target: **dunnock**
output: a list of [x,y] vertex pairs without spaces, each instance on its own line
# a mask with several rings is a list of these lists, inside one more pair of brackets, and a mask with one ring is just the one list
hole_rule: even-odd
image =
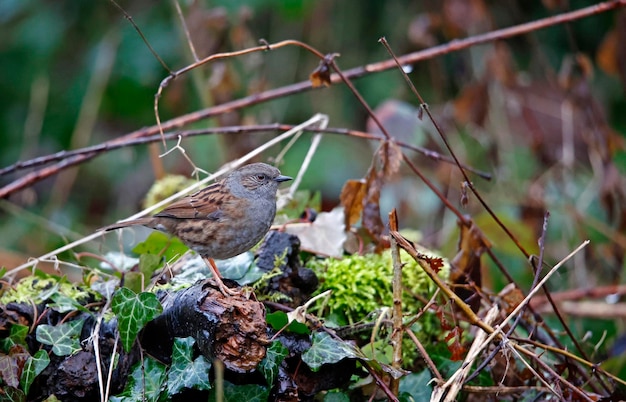
[[243,166],[233,171],[222,180],[177,201],[153,216],[114,224],[100,229],[106,231],[137,225],[141,225],[174,235],[204,258],[212,272],[219,287],[223,294],[228,295],[238,294],[224,285],[213,259],[226,259],[240,254],[250,249],[268,232],[276,213],[276,193],[280,182],[291,180],[291,177],[281,175],[278,169],[263,163],[255,163]]

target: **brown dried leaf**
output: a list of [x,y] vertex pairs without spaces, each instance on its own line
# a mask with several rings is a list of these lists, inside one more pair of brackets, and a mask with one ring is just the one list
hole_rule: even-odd
[[[486,249],[491,247],[490,243],[484,236],[478,227],[472,222],[467,226],[459,222],[460,230],[461,228],[458,248],[458,252],[451,263],[451,270],[449,278],[452,283],[459,286],[455,286],[455,293],[465,301],[475,294],[469,289],[471,284],[480,287],[482,282],[480,257]],[[474,298],[471,304],[472,311],[476,312],[479,306],[480,298]]]
[[323,60],[321,60],[317,68],[310,74],[309,78],[314,88],[322,86],[330,86],[332,82],[331,81],[331,74],[332,70],[331,66],[332,60],[340,54],[336,53],[333,53],[325,56]]
[[467,208],[469,201],[468,195],[467,191],[468,185],[467,181],[463,181],[461,185],[461,205],[463,208]]
[[459,95],[454,101],[454,116],[456,121],[461,124],[475,123],[478,126],[483,127],[487,115],[489,104],[489,96],[487,80],[482,80],[481,82],[471,83],[465,86]]
[[382,172],[383,178],[388,180],[394,176],[399,170],[402,159],[402,151],[395,142],[391,141],[384,141],[379,148],[377,152],[381,162],[382,166]]
[[445,312],[441,305],[437,305],[435,310],[435,314],[438,318],[442,329],[446,331],[451,331],[453,327],[446,318]]
[[619,51],[622,47],[618,45],[618,36],[617,27],[607,33],[603,39],[596,54],[597,65],[606,73],[610,75],[618,76],[620,71],[618,59]]
[[444,265],[444,261],[443,258],[439,257],[435,258],[431,257],[429,257],[428,262],[430,266],[435,272],[435,273],[439,273],[439,272]]
[[349,180],[345,183],[340,196],[340,200],[341,204],[344,208],[344,213],[345,217],[344,222],[347,230],[359,220],[363,207],[363,200],[365,195],[366,185],[365,180],[361,179],[362,180]]
[[377,172],[373,167],[371,167],[366,178],[366,194],[363,200],[362,221],[363,227],[367,230],[374,240],[375,243],[379,246],[383,243],[381,238],[384,231],[384,224],[381,218],[379,200],[380,202],[380,194],[383,183],[382,175]]
[[[463,360],[466,352],[466,348],[462,345],[460,341],[462,337],[462,329],[456,325],[448,334],[445,338],[445,341],[448,342],[448,349],[452,354],[450,358],[453,361],[458,361]],[[452,338],[453,342],[449,342]]]
[[509,314],[524,300],[524,295],[522,291],[513,284],[509,284],[498,293],[501,298],[503,303],[503,307],[505,311]]
[[347,228],[356,223],[361,215],[362,227],[366,230],[376,245],[377,252],[388,245],[388,240],[383,238],[385,227],[380,212],[380,193],[385,181],[392,177],[399,170],[402,154],[398,146],[392,141],[384,141],[377,150],[375,156],[364,180],[353,180],[347,181],[342,190],[340,201],[344,208],[345,223]]

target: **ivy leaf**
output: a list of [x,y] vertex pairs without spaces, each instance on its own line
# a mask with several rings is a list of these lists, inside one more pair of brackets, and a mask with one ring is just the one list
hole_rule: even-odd
[[127,288],[120,288],[114,295],[112,301],[112,309],[118,320],[118,329],[120,333],[123,347],[126,352],[129,352],[139,332],[146,324],[162,312],[162,308],[155,294],[145,292],[138,294]]
[[128,289],[132,291],[137,293],[141,293],[145,287],[144,284],[144,277],[142,273],[135,271],[131,271],[133,272],[128,272],[124,274],[123,286]]
[[0,377],[3,381],[5,383],[10,386],[15,387],[19,386],[19,381],[18,377],[19,373],[19,367],[15,363],[13,357],[9,355],[4,354],[0,354]]
[[30,386],[31,386],[35,378],[49,365],[50,359],[47,353],[43,350],[39,350],[34,356],[29,357],[28,361],[24,367],[20,380],[20,387],[24,390],[25,394],[28,394]]
[[84,320],[75,320],[55,326],[47,325],[43,324],[38,326],[36,330],[36,338],[40,343],[52,346],[52,352],[58,356],[64,356],[73,354],[81,350],[79,337],[84,324]]
[[311,348],[302,354],[302,359],[313,371],[317,371],[323,364],[329,364],[336,363],[345,358],[366,359],[362,352],[354,346],[347,342],[335,339],[325,332],[316,332],[313,335]]
[[[432,377],[429,370],[426,369],[419,373],[411,373],[400,380],[399,389],[400,394],[404,393],[410,395],[411,399],[416,401],[421,400],[429,400],[432,392],[432,387],[431,383]],[[410,400],[407,397],[406,400]]]
[[7,338],[0,340],[0,350],[4,351],[8,351],[15,345],[26,345],[25,340],[28,333],[29,327],[24,325],[16,324],[12,324],[10,328],[9,336]]
[[349,402],[350,400],[349,396],[346,393],[338,391],[329,391],[324,397],[323,402]]
[[[254,254],[251,252],[247,252],[225,260],[217,260],[216,265],[223,277],[236,281],[240,284],[243,284],[239,281],[249,272],[254,262]],[[259,272],[257,279],[261,277],[264,272]],[[247,283],[251,283],[248,279]],[[258,268],[257,271],[261,271]],[[255,279],[253,275],[252,279]]]
[[[267,402],[269,395],[269,388],[255,384],[239,385],[235,385],[224,380],[224,395],[223,402],[238,402],[242,401],[251,402]],[[217,402],[215,390],[214,388],[209,395],[208,402]]]
[[275,340],[266,351],[266,356],[259,364],[258,368],[265,378],[268,385],[272,386],[278,375],[279,366],[288,354],[289,352],[287,348],[278,340]]
[[59,282],[55,282],[52,286],[43,290],[37,295],[36,300],[38,302],[43,302],[47,300],[53,296],[53,295],[58,293],[60,286]]
[[25,345],[26,336],[28,335],[29,327],[24,325],[17,324],[13,324],[11,327],[9,337],[11,340],[17,344]]
[[310,334],[310,330],[305,324],[295,321],[296,320],[289,322],[289,318],[287,314],[281,311],[275,311],[277,312],[270,313],[266,315],[266,322],[271,325],[274,330],[278,331],[286,327],[287,331],[297,334]]
[[211,387],[209,380],[209,371],[211,367],[211,363],[201,356],[192,361],[193,353],[193,347],[195,340],[192,336],[185,338],[176,338],[174,342],[172,356],[172,362],[167,379],[168,394],[173,395],[179,393],[184,388],[194,388],[200,390],[209,390]]
[[54,303],[49,303],[48,306],[58,312],[63,313],[79,310],[83,312],[89,313],[91,312],[79,303],[73,298],[67,296],[61,293],[56,293],[50,296],[50,298]]
[[2,388],[3,393],[2,396],[2,401],[11,402],[26,402],[26,396],[22,390],[13,387],[7,386]]
[[178,238],[169,236],[161,232],[154,231],[147,237],[145,241],[138,244],[131,250],[138,255],[151,254],[162,256],[168,261],[181,256],[188,250],[188,247],[181,242]]
[[149,284],[153,273],[161,266],[161,259],[158,255],[150,254],[141,254],[139,261],[139,270],[143,275],[143,285],[145,286]]
[[158,401],[161,392],[161,388],[166,377],[166,366],[152,358],[146,356],[142,366],[141,362],[137,363],[133,369],[125,389],[120,395],[111,397],[110,402],[134,402],[139,401],[154,402]]

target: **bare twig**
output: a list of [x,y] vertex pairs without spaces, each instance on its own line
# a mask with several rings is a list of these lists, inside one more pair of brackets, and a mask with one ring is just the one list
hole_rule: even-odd
[[[617,0],[600,3],[578,10],[499,30],[454,41],[427,49],[398,57],[398,61],[403,65],[414,63],[481,44],[516,36],[613,10],[626,5],[626,0]],[[310,81],[302,82],[262,92],[175,118],[161,124],[129,133],[111,142],[111,146],[117,142],[160,133],[164,131],[178,128],[197,121],[260,103],[313,89]],[[43,169],[25,176],[0,189],[0,198],[3,198],[38,181],[57,173],[65,168],[79,164],[95,156],[90,154],[72,156],[54,167]],[[393,59],[371,64],[343,71],[346,78],[359,78],[373,73],[380,72],[396,67],[396,63]],[[129,15],[111,0],[124,14],[134,27],[138,29]],[[333,74],[330,79],[333,84],[340,81],[338,74]],[[166,70],[170,71],[168,67],[161,61]],[[258,47],[250,50],[257,51]],[[183,73],[180,69],[177,74]]]
[[[323,115],[315,115],[312,118],[264,144],[235,161],[230,163],[205,179],[192,185],[168,198],[124,220],[132,220],[146,215],[171,202],[181,196],[186,194],[233,169],[241,165],[266,149],[294,135],[301,130],[314,124],[318,124],[321,119],[328,119]],[[36,265],[39,261],[48,259],[61,253],[70,250],[79,245],[84,244],[102,235],[102,232],[96,232],[92,234],[68,244],[30,261],[6,272],[5,277],[11,277],[21,270],[30,268]]]
[[[397,369],[401,368],[402,360],[402,338],[403,334],[402,309],[402,265],[398,244],[392,237],[391,242],[391,253],[393,264],[392,293],[393,293],[393,330],[391,338],[391,343],[393,348],[392,367]],[[398,231],[397,213],[394,208],[389,214],[389,224],[390,230]],[[399,392],[399,379],[392,378],[390,387],[392,392],[397,396]]]

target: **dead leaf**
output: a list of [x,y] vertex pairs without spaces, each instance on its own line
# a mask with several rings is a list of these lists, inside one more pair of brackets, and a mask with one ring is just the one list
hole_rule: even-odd
[[482,80],[479,82],[471,83],[464,86],[460,93],[454,101],[454,116],[456,121],[461,124],[465,124],[472,123],[480,127],[484,126],[485,121],[489,108],[489,96],[487,80]]
[[299,237],[301,244],[301,249],[316,254],[335,257],[343,257],[343,245],[347,237],[345,232],[344,215],[342,208],[336,208],[330,212],[322,212],[318,214],[316,219],[313,223],[300,222],[286,225],[285,232]]
[[[458,361],[463,360],[466,352],[466,348],[461,344],[462,334],[463,330],[459,327],[455,326],[448,334],[445,338],[445,340],[448,344],[448,349],[451,353],[450,360],[454,361]],[[449,341],[453,339],[450,343]]]
[[362,221],[362,225],[368,232],[377,245],[377,249],[378,251],[382,243],[381,238],[385,228],[381,217],[379,201],[380,201],[380,194],[383,184],[382,174],[379,174],[376,169],[372,166],[368,172],[366,180],[366,194],[363,200]]
[[[459,251],[451,262],[451,271],[449,277],[450,282],[455,285],[455,292],[462,300],[467,300],[474,294],[469,285],[473,285],[480,288],[482,282],[480,258],[487,248],[491,248],[491,243],[486,239],[480,230],[471,220],[469,226],[459,222],[460,229],[460,234],[458,248]],[[470,306],[475,313],[480,305],[480,298],[472,298]]]
[[402,151],[394,141],[384,141],[381,145],[378,151],[378,154],[382,164],[382,168],[381,169],[384,179],[387,180],[391,179],[399,170],[402,159]]
[[524,295],[522,291],[513,284],[508,284],[497,294],[501,297],[503,304],[502,306],[508,315],[524,300]]
[[344,209],[344,222],[347,230],[359,220],[363,207],[363,199],[365,195],[365,188],[366,190],[365,180],[361,179],[362,180],[348,180],[344,185],[340,195],[340,202]]
[[331,64],[335,57],[340,55],[337,53],[333,53],[325,56],[323,60],[321,60],[317,68],[310,74],[309,79],[311,81],[313,88],[319,87],[323,85],[328,87],[332,84],[331,79],[331,75],[332,71]]
[[596,58],[598,66],[607,74],[615,76],[619,76],[620,72],[618,57],[621,49],[623,52],[622,46],[619,46],[619,38],[617,28],[615,28],[608,32],[603,39],[597,51]]
[[344,208],[344,217],[345,227],[350,228],[361,216],[362,227],[366,229],[376,246],[376,252],[388,246],[388,239],[382,238],[385,228],[380,211],[380,194],[384,183],[390,179],[398,172],[402,158],[402,153],[398,146],[392,141],[383,141],[376,152],[365,178],[361,180],[348,180],[344,186],[340,197],[341,203]]
[[467,208],[469,202],[468,193],[467,191],[468,185],[467,181],[463,181],[461,185],[461,200],[460,200],[462,208]]
[[453,327],[447,319],[446,320],[446,315],[444,310],[442,306],[438,305],[436,305],[435,311],[435,315],[438,317],[441,327],[444,331],[451,331]]

